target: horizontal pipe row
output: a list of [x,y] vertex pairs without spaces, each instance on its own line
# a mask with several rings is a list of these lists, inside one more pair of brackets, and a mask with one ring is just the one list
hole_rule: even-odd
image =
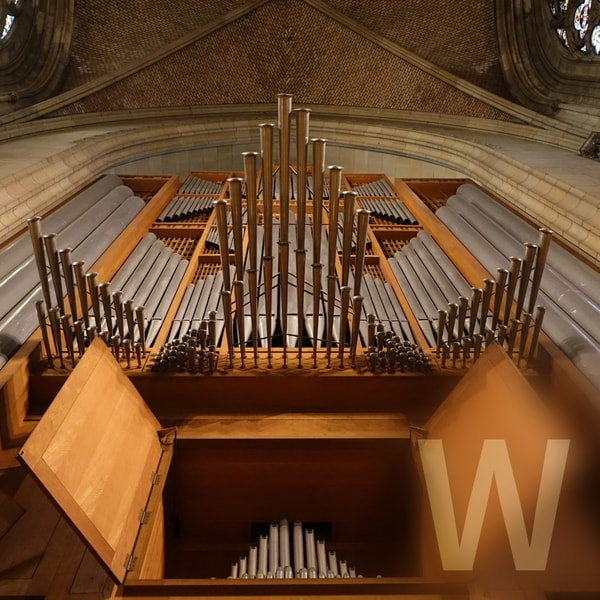
[[167,205],[156,220],[158,222],[174,222],[195,217],[202,214],[207,214],[211,212],[213,208],[214,197],[177,196],[175,196]]
[[212,181],[204,179],[194,175],[190,175],[179,188],[177,194],[210,194],[217,195],[221,192],[223,181]]
[[360,184],[352,185],[352,189],[360,196],[383,197],[396,197],[397,195],[385,178],[381,178],[372,182],[367,182]]
[[383,200],[375,198],[368,198],[360,197],[359,202],[360,206],[365,209],[370,211],[373,216],[380,218],[384,220],[399,224],[418,225],[417,221],[399,199],[389,200]]

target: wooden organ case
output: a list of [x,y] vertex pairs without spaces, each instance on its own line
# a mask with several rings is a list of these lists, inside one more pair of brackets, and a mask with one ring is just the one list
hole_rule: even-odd
[[[128,323],[113,287],[112,318],[121,310],[108,335],[87,331],[81,355],[63,340],[64,356],[48,368],[37,337],[28,360],[27,415],[41,420],[18,454],[120,587],[117,595],[141,597],[384,595],[469,598],[469,576],[456,576],[441,569],[418,452],[418,441],[461,414],[463,400],[478,394],[496,406],[517,389],[532,403],[551,388],[567,387],[578,376],[531,320],[528,338],[521,324],[510,331],[519,294],[516,285],[484,290],[489,274],[435,216],[427,203],[444,202],[464,181],[391,183],[384,175],[354,175],[324,166],[324,142],[313,139],[313,162],[308,165],[308,116],[297,111],[297,151],[294,165],[283,150],[276,166],[272,160],[272,141],[262,147],[262,168],[256,168],[257,153],[247,153],[245,173],[191,173],[181,183],[177,177],[124,177],[123,182],[146,199],[146,206],[93,268],[100,281],[114,282],[140,244],[161,244],[172,251],[162,272],[173,295],[161,314],[138,314],[137,324]],[[421,231],[455,264],[472,296],[458,295],[448,312],[416,311],[411,296],[393,259]],[[288,554],[294,557],[294,521],[302,522],[303,565],[307,566],[307,529],[313,532],[337,558],[338,578],[327,561],[327,573],[257,576],[256,563],[250,568],[248,556],[276,523],[288,529]],[[514,403],[496,419],[507,433],[533,416]],[[563,589],[559,576],[534,581],[538,589]],[[480,439],[490,428],[482,421],[465,420],[465,432],[480,428]],[[282,309],[282,281],[287,282],[288,310]],[[337,181],[341,205],[331,211]],[[275,176],[265,187],[264,164]],[[585,591],[599,588],[594,580],[585,582]],[[501,328],[486,333],[493,318]],[[265,299],[271,290],[271,321]],[[417,271],[415,285],[428,283]],[[92,311],[92,297],[88,293],[86,310]]]

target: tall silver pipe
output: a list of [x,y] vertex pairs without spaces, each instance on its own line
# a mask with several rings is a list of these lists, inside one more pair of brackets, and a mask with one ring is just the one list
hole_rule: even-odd
[[269,569],[268,562],[269,536],[265,535],[266,536],[261,535],[259,539],[258,555],[257,578],[261,579],[266,577],[267,573]]
[[256,177],[256,160],[259,154],[255,152],[244,152],[242,154],[244,161],[244,170],[246,185],[247,209],[248,244],[249,269],[247,269],[252,333],[254,364],[256,368],[257,365],[258,353],[258,308],[257,299],[258,295],[257,280],[257,200]]
[[257,270],[257,203],[256,174],[256,161],[258,156],[258,152],[242,152],[244,164],[244,175],[246,187],[248,242],[248,249],[249,265],[250,269]]
[[233,367],[234,350],[233,329],[233,320],[232,309],[231,290],[223,290],[221,293],[222,304],[225,324],[225,331],[228,348],[228,352],[230,367]]
[[321,256],[322,219],[323,203],[323,183],[325,164],[325,151],[326,141],[323,139],[317,138],[312,140],[313,148],[313,164],[312,168],[313,186],[313,208],[312,212],[313,232],[313,328],[314,335],[313,344],[313,367],[317,367],[317,350],[319,343],[319,319],[320,311],[322,271]]
[[508,275],[508,270],[503,268],[498,268],[495,287],[495,294],[491,329],[495,330],[499,320],[506,280]]
[[342,167],[333,165],[328,167],[330,176],[329,179],[330,184],[329,201],[329,216],[328,239],[328,276],[335,276],[335,271],[337,255],[337,237],[339,206],[339,202],[341,187]]
[[273,135],[274,125],[271,123],[264,123],[259,125],[260,131],[263,187],[262,189],[263,211],[264,243],[265,256],[271,257],[273,253],[273,239],[272,234],[273,220],[273,179],[272,175],[273,171]]
[[361,285],[363,273],[366,248],[367,232],[370,212],[366,210],[360,209],[357,212],[357,238],[355,260],[354,287],[354,295],[359,297],[361,290]]
[[297,197],[297,248],[302,250],[306,248],[306,201],[308,149],[309,129],[310,109],[303,108],[295,109],[296,123],[296,141],[298,186]]
[[527,241],[524,245],[525,249],[525,254],[522,265],[521,274],[521,278],[517,298],[517,303],[515,315],[516,318],[520,318],[529,284],[532,268],[534,263],[537,250],[537,245]]
[[316,576],[317,564],[317,559],[314,532],[312,529],[306,529],[305,532],[306,563],[306,566],[309,571],[314,570]]
[[73,271],[78,294],[79,302],[81,309],[84,322],[86,328],[89,327],[89,315],[87,301],[86,285],[84,263],[83,261],[77,261],[73,263]]
[[91,297],[93,314],[94,314],[95,325],[98,331],[100,331],[101,325],[101,319],[98,284],[98,272],[91,272],[86,274],[89,292]]
[[278,94],[278,112],[280,167],[279,173],[280,179],[280,239],[283,243],[288,241],[289,218],[289,171],[290,161],[289,157],[290,147],[290,113],[292,109],[292,96],[288,94]]
[[330,366],[333,335],[333,328],[335,312],[335,307],[337,283],[336,269],[337,251],[337,235],[339,208],[339,201],[341,186],[341,179],[342,167],[333,165],[328,167],[329,171],[329,208],[328,231],[328,259],[327,282],[327,323],[326,354],[329,367]]
[[356,366],[356,357],[358,340],[360,328],[360,322],[362,314],[363,301],[363,297],[359,295],[354,295],[352,301],[353,315],[350,356],[352,360],[352,366]]
[[483,281],[483,292],[481,306],[480,331],[480,335],[484,335],[486,330],[488,314],[494,285],[494,280],[485,278]]
[[263,264],[263,276],[265,300],[267,348],[268,367],[271,368],[272,348],[272,319],[273,309],[272,305],[273,269],[273,179],[273,135],[274,125],[270,123],[264,123],[260,125],[263,189],[263,226],[264,234],[263,245],[264,249]]
[[341,286],[341,306],[340,323],[339,346],[340,367],[344,368],[344,363],[345,343],[346,339],[350,297],[351,289],[349,286]]
[[299,576],[300,570],[304,568],[304,545],[302,523],[301,521],[294,521],[293,526],[293,545],[294,567],[294,572],[296,576]]
[[226,179],[229,185],[229,189],[231,205],[234,246],[234,251],[236,270],[236,279],[242,281],[244,277],[243,231],[242,222],[242,178],[233,177]]
[[352,191],[343,191],[342,196],[344,205],[343,209],[344,213],[344,223],[342,249],[342,286],[347,286],[349,278],[351,254],[352,254],[352,243],[354,223],[354,207],[357,194]]
[[112,335],[113,329],[112,315],[111,304],[111,296],[110,283],[104,282],[99,285],[100,294],[102,302],[103,308],[104,316],[109,334]]
[[280,189],[280,234],[279,238],[280,292],[280,314],[282,335],[283,357],[283,366],[287,366],[287,322],[288,300],[288,272],[289,250],[289,159],[290,137],[290,115],[292,104],[292,97],[288,94],[278,94],[278,119],[280,142],[280,167],[279,171]]
[[227,208],[225,200],[216,200],[213,204],[215,210],[215,214],[219,239],[219,249],[223,274],[223,286],[224,290],[231,291],[231,283],[229,271],[229,255],[228,242],[227,219]]
[[69,305],[73,320],[77,320],[77,307],[75,290],[72,263],[71,248],[63,248],[58,251],[59,258],[62,268]]
[[44,245],[45,247],[51,274],[56,299],[56,303],[60,310],[60,314],[64,314],[64,296],[61,281],[59,262],[57,253],[56,234],[52,233],[43,236]]
[[327,566],[327,557],[325,545],[325,542],[321,540],[317,540],[316,544],[317,554],[317,562],[318,578],[326,578],[328,569]]
[[271,523],[269,530],[269,564],[268,573],[271,573],[274,577],[279,565],[279,538],[278,523]]
[[312,212],[313,232],[313,259],[314,263],[321,263],[321,241],[322,221],[323,199],[323,187],[325,163],[325,156],[326,140],[319,138],[312,139],[313,151],[312,176],[313,178],[313,208]]
[[39,300],[35,302],[35,306],[43,342],[45,352],[49,368],[54,366],[51,348],[47,330],[45,309],[43,300]]
[[507,324],[510,320],[510,314],[514,298],[514,295],[521,268],[523,262],[523,258],[511,256],[509,259],[510,263],[509,275],[508,279],[504,311],[503,322]]
[[481,288],[471,287],[472,292],[470,304],[469,326],[468,333],[469,337],[473,338],[474,333],[480,304],[483,292]]
[[52,306],[46,263],[44,252],[44,244],[42,236],[41,221],[41,217],[36,216],[27,219],[28,229],[30,236],[37,268],[44,300],[46,307]]
[[245,367],[245,338],[244,315],[244,298],[243,281],[239,280],[235,280],[233,283],[233,289],[235,296],[235,308],[238,332],[238,339],[240,348],[241,366]]
[[553,233],[553,231],[547,228],[540,228],[539,232],[538,249],[536,255],[535,263],[533,269],[533,276],[529,301],[528,312],[533,314],[536,303],[542,277]]
[[289,537],[289,524],[286,519],[282,519],[279,524],[279,547],[280,557],[279,566],[286,567],[291,566],[290,542]]

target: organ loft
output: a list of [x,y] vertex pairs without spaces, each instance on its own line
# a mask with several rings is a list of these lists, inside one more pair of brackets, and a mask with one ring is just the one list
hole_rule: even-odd
[[[431,32],[416,3],[392,26],[388,3],[258,0],[223,6],[182,2],[176,21],[163,5],[136,24],[151,52],[122,23],[140,7],[132,0],[100,17],[92,6],[8,1],[0,57],[17,62],[26,49],[46,70],[24,63],[17,98],[0,104],[6,165],[0,165],[2,200],[0,256],[0,598],[411,598],[415,599],[592,598],[600,593],[597,458],[600,283],[593,189],[597,166],[593,159],[595,113],[583,98],[594,91],[582,81],[575,92],[543,90],[544,72],[532,77],[531,52],[578,63],[574,80],[595,68],[594,13],[585,2],[536,8],[532,18],[548,25],[519,57],[514,49],[527,38],[518,3],[496,2],[493,20],[483,8],[473,8],[472,22],[501,42],[487,45],[476,30],[467,51],[487,66],[461,78],[451,72],[453,33],[438,26],[449,53],[430,64],[411,45],[410,28]],[[316,49],[322,68],[332,68],[325,48],[344,48],[351,73],[331,99],[315,79],[310,94],[301,85],[312,62],[304,44]],[[219,78],[249,57],[264,76],[264,87],[238,69],[225,95]],[[364,78],[380,67],[381,90],[369,91]],[[36,23],[46,51],[24,35]],[[110,25],[121,37],[98,41]],[[166,94],[165,72],[178,84]],[[120,45],[132,54],[129,61],[118,58]],[[196,93],[201,74],[205,82],[203,99]],[[396,88],[388,68],[404,79]],[[34,90],[45,77],[47,94]],[[202,66],[206,56],[220,68]],[[287,77],[269,71],[285,66]],[[502,42],[502,68],[495,44]],[[454,13],[444,20],[459,27]]]

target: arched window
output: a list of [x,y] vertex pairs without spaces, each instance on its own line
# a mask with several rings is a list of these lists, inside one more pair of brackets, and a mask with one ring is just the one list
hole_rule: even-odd
[[2,30],[0,34],[0,41],[5,40],[14,28],[17,18],[21,11],[24,0],[4,0],[0,6],[0,23],[2,23]]
[[551,24],[563,45],[573,54],[600,56],[600,0],[555,0],[548,2],[551,13]]

